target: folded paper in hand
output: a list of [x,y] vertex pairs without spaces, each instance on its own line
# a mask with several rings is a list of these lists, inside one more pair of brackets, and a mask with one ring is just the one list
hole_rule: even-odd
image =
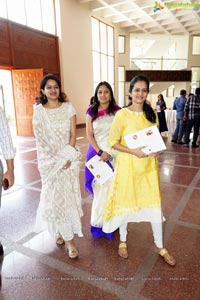
[[148,154],[161,151],[166,149],[165,143],[164,143],[161,135],[156,125],[149,127],[140,131],[135,132],[131,134],[124,136],[124,138],[126,142],[128,147],[132,149],[144,146],[144,147],[146,147],[141,150],[146,154]]
[[101,161],[99,156],[97,155],[96,155],[93,157],[88,161],[87,161],[85,165],[94,176],[97,181],[101,184],[103,184],[113,176],[113,171],[106,162]]

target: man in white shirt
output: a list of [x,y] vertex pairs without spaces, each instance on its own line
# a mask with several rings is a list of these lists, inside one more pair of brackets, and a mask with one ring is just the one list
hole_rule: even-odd
[[[0,108],[0,147],[2,151],[3,156],[6,162],[7,168],[7,169],[4,173],[3,166],[1,159],[0,160],[0,202],[1,200],[1,196],[2,188],[7,189],[11,187],[14,183],[14,163],[15,149],[14,149],[11,135],[7,119],[1,107]],[[0,256],[3,255],[3,247],[0,241]]]

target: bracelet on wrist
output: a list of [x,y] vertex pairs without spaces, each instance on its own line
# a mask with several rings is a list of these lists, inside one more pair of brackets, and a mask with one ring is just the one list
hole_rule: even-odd
[[100,149],[97,153],[98,156],[101,156],[103,152],[104,151]]

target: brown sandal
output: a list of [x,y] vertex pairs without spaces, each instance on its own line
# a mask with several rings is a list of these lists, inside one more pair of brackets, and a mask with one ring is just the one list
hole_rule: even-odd
[[76,258],[77,258],[79,253],[78,250],[75,245],[71,245],[68,243],[67,242],[67,247],[69,258],[75,259]]
[[64,245],[65,243],[65,242],[61,234],[59,232],[56,236],[56,244],[59,245]]
[[123,258],[126,259],[128,258],[127,243],[125,242],[120,242],[118,250],[118,255]]
[[169,253],[167,249],[163,248],[161,249],[157,248],[157,251],[156,251],[159,255],[163,257],[164,261],[169,265],[171,266],[175,266],[176,262],[175,258],[170,254]]

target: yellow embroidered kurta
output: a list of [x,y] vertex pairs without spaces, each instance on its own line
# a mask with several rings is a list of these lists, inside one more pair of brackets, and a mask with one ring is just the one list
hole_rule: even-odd
[[[118,228],[123,224],[129,222],[138,222],[143,221],[158,222],[162,222],[161,202],[160,185],[158,165],[157,159],[152,157],[138,158],[128,153],[118,152],[113,180],[110,189],[104,215],[104,224],[103,229],[106,233],[112,231]],[[132,111],[127,108],[124,108],[117,113],[112,124],[109,137],[109,143],[111,147],[115,144],[119,143],[127,147],[124,136],[146,128],[152,126],[153,124],[147,120],[144,113],[137,113]]]

